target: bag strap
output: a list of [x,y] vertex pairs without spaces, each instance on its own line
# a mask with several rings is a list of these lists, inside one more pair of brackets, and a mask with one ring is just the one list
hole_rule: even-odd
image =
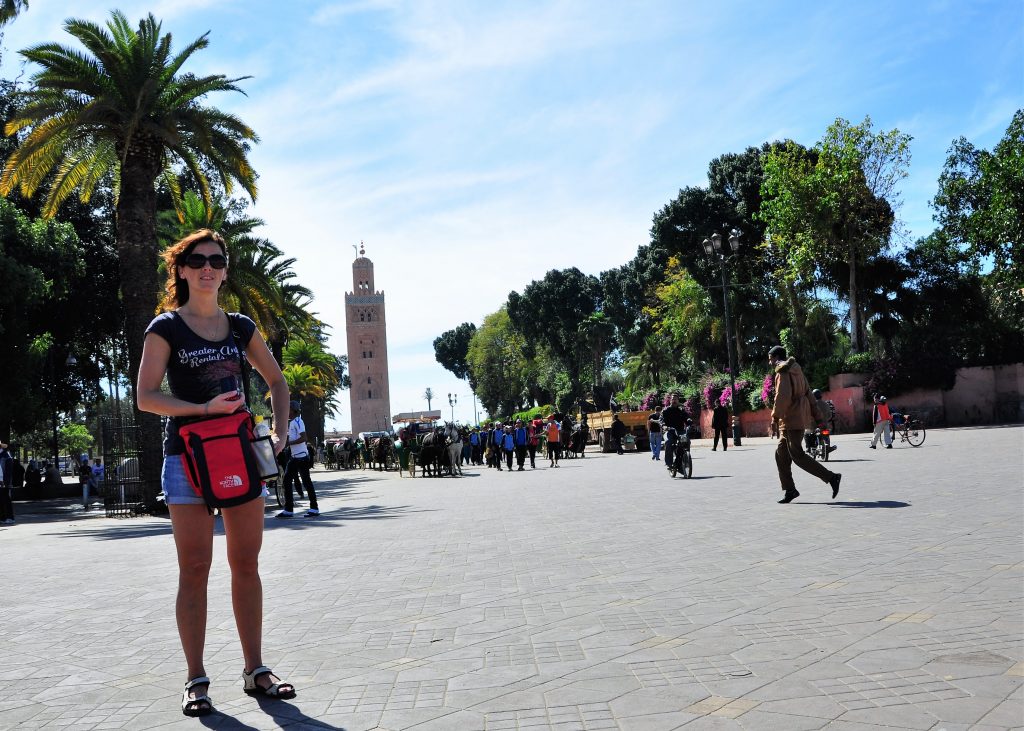
[[238,354],[244,394],[247,406],[251,408],[252,403],[249,392],[249,378],[251,367],[243,349],[239,346],[239,342],[241,335],[237,328],[239,323],[233,313],[226,313],[229,320],[229,328],[230,336]]

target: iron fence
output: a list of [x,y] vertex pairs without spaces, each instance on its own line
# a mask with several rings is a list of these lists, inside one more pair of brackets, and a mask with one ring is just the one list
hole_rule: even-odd
[[103,445],[104,478],[99,490],[107,517],[130,517],[146,514],[144,487],[139,468],[140,452],[138,434],[138,427],[130,417],[102,417],[101,422]]

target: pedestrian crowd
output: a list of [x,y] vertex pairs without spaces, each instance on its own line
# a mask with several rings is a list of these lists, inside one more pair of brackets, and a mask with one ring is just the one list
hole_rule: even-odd
[[517,419],[513,422],[502,424],[499,420],[472,429],[469,436],[469,460],[472,464],[502,471],[513,471],[514,464],[516,471],[524,471],[528,460],[531,469],[536,469],[537,454],[546,452],[550,467],[558,467],[562,449],[562,424],[553,413],[546,420],[538,418],[530,420]]

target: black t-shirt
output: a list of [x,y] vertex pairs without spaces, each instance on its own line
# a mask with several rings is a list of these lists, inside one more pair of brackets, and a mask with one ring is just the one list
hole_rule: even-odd
[[670,427],[675,428],[678,432],[682,433],[685,427],[686,417],[685,413],[680,406],[669,406],[662,411],[662,424],[666,427]]
[[[217,342],[206,340],[191,330],[180,315],[173,311],[158,315],[146,328],[146,334],[154,333],[168,342],[171,351],[167,367],[167,380],[172,395],[181,400],[201,405],[220,394],[235,389],[242,372],[241,360],[256,328],[255,324],[249,317],[236,313],[228,313],[231,331],[225,339]],[[167,422],[164,441],[164,454],[168,456],[183,454],[184,444],[178,433],[179,426],[189,421],[189,417],[170,417]]]
[[648,425],[650,433],[659,433],[661,430],[661,422],[662,414],[655,412],[650,415]]

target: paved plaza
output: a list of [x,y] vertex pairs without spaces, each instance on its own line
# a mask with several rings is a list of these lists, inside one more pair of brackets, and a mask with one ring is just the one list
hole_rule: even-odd
[[868,450],[866,435],[839,436],[832,466],[845,476],[836,502],[826,486],[798,472],[799,500],[782,506],[770,440],[751,439],[723,454],[701,444],[695,450],[695,478],[673,480],[648,454],[596,455],[518,474],[473,467],[462,479],[411,479],[370,472],[314,472],[323,516],[276,521],[269,508],[262,566],[265,589],[265,661],[300,691],[292,702],[257,702],[241,692],[242,661],[231,615],[223,536],[218,535],[211,584],[207,666],[216,715],[186,720],[178,708],[185,671],[173,617],[176,569],[168,519],[115,520],[52,504],[19,505],[19,524],[0,529],[0,729],[22,729],[309,729],[453,731],[667,731],[671,729],[1003,729],[1024,727],[1024,427],[933,430],[922,447]]

